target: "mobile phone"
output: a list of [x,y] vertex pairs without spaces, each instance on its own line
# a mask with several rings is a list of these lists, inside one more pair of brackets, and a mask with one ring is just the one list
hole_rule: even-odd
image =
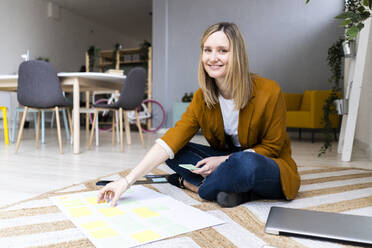
[[194,167],[196,166],[192,164],[179,164],[179,166],[189,170],[196,170],[200,168],[196,167]]

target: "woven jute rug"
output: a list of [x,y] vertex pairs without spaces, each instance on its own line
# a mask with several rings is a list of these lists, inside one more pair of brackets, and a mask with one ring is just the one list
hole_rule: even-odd
[[[296,199],[292,201],[276,201],[260,200],[249,202],[234,208],[221,208],[216,203],[204,201],[195,194],[188,191],[179,189],[168,184],[151,184],[146,186],[156,191],[167,195],[224,220],[225,224],[196,231],[149,244],[141,247],[206,247],[210,248],[223,247],[324,247],[328,248],[337,247],[352,247],[352,245],[305,238],[277,236],[264,233],[264,226],[271,206],[281,206],[304,209],[372,216],[372,171],[352,168],[299,167],[302,180],[301,187]],[[27,200],[0,208],[0,247],[47,247],[51,248],[64,247],[95,247],[84,235],[52,202],[48,197],[87,191],[98,190],[95,185],[96,179],[43,194]],[[129,171],[125,171],[98,179],[114,179],[126,175]],[[165,174],[165,166],[153,171],[154,174]]]

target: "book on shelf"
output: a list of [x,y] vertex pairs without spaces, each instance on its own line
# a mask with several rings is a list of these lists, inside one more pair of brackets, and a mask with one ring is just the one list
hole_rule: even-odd
[[124,75],[124,70],[109,69],[104,72],[106,73],[118,75]]

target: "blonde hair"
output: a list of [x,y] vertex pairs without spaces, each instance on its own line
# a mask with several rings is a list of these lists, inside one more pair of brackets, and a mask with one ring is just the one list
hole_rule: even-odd
[[226,86],[232,93],[232,97],[234,101],[236,109],[242,109],[247,105],[250,99],[252,90],[252,80],[249,68],[248,57],[246,50],[244,38],[238,28],[234,23],[221,22],[213,25],[207,28],[202,37],[200,45],[201,47],[201,51],[199,60],[198,81],[203,93],[204,99],[208,107],[211,108],[218,102],[218,88],[214,78],[211,78],[205,70],[202,61],[203,50],[204,44],[210,35],[218,31],[223,31],[229,40],[230,46],[230,55],[225,82]]

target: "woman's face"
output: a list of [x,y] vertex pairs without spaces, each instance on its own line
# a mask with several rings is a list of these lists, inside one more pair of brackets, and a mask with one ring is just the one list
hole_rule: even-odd
[[215,78],[217,82],[223,82],[227,73],[229,57],[230,57],[230,45],[229,41],[227,37],[223,31],[218,31],[211,34],[206,40],[203,46],[202,58],[202,62],[205,70],[211,78]]

